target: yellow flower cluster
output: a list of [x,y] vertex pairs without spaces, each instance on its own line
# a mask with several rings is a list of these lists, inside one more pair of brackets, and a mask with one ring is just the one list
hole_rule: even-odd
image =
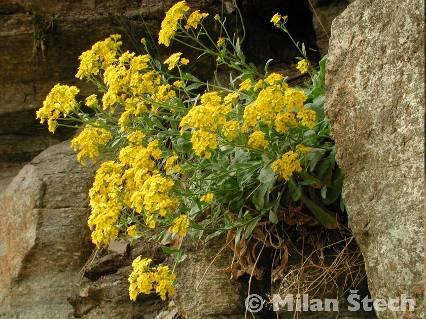
[[201,196],[200,199],[203,202],[208,203],[212,202],[214,198],[214,194],[210,192],[208,193],[207,193]]
[[192,12],[188,18],[185,27],[186,30],[191,29],[189,28],[197,29],[198,26],[202,19],[206,18],[209,14],[207,13],[203,13],[198,10],[195,10],[197,11]]
[[222,99],[218,92],[213,91],[203,94],[201,97],[201,103],[193,107],[181,120],[180,125],[182,129],[187,129],[189,128],[194,130],[191,140],[195,154],[198,156],[203,156],[207,158],[211,158],[211,150],[217,149],[217,133],[226,122],[227,114],[232,111],[232,107],[229,98],[228,103],[223,103]]
[[148,227],[155,228],[155,217],[157,214],[163,217],[176,209],[179,203],[176,197],[170,196],[170,194],[174,185],[174,181],[166,177],[164,177],[159,174],[155,174],[147,178],[140,189],[133,194],[131,199],[132,201],[132,205],[136,211],[140,212],[144,211],[146,214],[146,223]]
[[216,135],[213,133],[198,130],[193,133],[191,138],[191,142],[193,146],[194,153],[198,156],[200,157],[204,157],[208,159],[212,157],[212,153],[211,151],[216,149],[218,145]]
[[281,22],[282,17],[279,13],[275,13],[271,19],[270,21],[274,24],[274,26],[278,27],[280,24],[280,20]]
[[282,113],[278,113],[275,119],[275,128],[279,133],[283,133],[287,132],[290,128],[295,127],[297,126],[297,122],[295,114],[292,112],[280,112]]
[[159,44],[164,44],[167,48],[170,44],[171,40],[176,33],[181,19],[184,17],[189,8],[185,1],[179,1],[168,10],[164,19],[161,24],[161,29],[159,33],[159,41],[158,39]]
[[269,142],[266,140],[265,135],[262,131],[254,131],[250,136],[249,135],[248,146],[255,149],[263,149],[269,146]]
[[288,111],[293,111],[297,112],[302,109],[307,97],[306,95],[302,90],[293,88],[289,88],[285,91],[284,95],[284,99],[285,107],[286,105]]
[[138,234],[137,227],[136,225],[132,225],[127,228],[127,234],[131,237],[136,237]]
[[300,162],[298,158],[298,154],[292,151],[289,151],[284,154],[283,154],[281,158],[273,162],[271,165],[272,170],[278,174],[285,180],[289,180],[291,176],[295,173],[299,173],[303,170],[302,169]]
[[124,201],[126,205],[134,209],[139,213],[143,213],[148,227],[154,228],[156,224],[156,217],[163,216],[175,210],[179,204],[178,199],[171,195],[174,184],[173,180],[161,175],[157,169],[155,161],[161,158],[162,152],[158,147],[159,143],[157,139],[149,143],[147,147],[137,145],[130,145],[122,149],[119,156],[120,162],[124,164],[126,169],[123,175],[123,180],[125,181],[124,192]]
[[[154,111],[160,105],[174,98],[176,94],[173,87],[163,80],[159,72],[155,70],[150,66],[151,58],[148,54],[140,55],[126,51],[119,56],[117,51],[121,42],[113,42],[120,37],[116,35],[94,45],[91,50],[87,51],[81,59],[81,62],[78,77],[86,77],[101,74],[107,90],[102,97],[102,101],[103,109],[114,112],[118,105],[122,105],[124,110],[120,115],[118,122],[122,131],[127,130],[132,118],[146,111],[151,107]],[[97,97],[93,95],[86,98],[86,104],[92,108],[98,105]],[[176,63],[187,64],[188,60],[180,57],[178,53]],[[168,67],[175,67],[171,63]],[[100,70],[104,70],[102,74]]]
[[225,47],[226,43],[226,42],[225,38],[221,37],[219,37],[216,44],[218,48],[222,48]]
[[297,113],[297,117],[300,121],[302,125],[308,128],[311,128],[315,127],[316,123],[316,113],[314,110],[305,108],[303,108]]
[[100,147],[108,143],[112,139],[112,135],[110,131],[104,128],[87,125],[79,135],[73,138],[71,142],[71,146],[74,151],[78,152],[77,159],[80,163],[84,165],[87,159],[96,159],[99,155],[100,151]]
[[302,75],[308,72],[309,68],[309,61],[305,59],[301,59],[297,64],[296,67]]
[[[302,125],[309,127],[315,120],[313,113],[304,109],[304,104],[307,98],[305,94],[302,90],[288,87],[287,83],[284,82],[284,77],[280,74],[272,73],[263,80],[259,80],[254,87],[255,91],[260,90],[255,100],[244,109],[242,130],[246,132],[251,129],[255,129],[259,122],[265,124],[269,127],[274,127],[277,132],[282,133],[287,132],[289,128],[298,126],[297,118],[300,120]],[[297,112],[301,112],[300,116]]]
[[164,169],[167,175],[170,175],[174,173],[178,173],[181,171],[181,167],[178,163],[177,165],[178,157],[176,154],[173,154],[173,155],[167,158],[165,163],[164,165]]
[[232,121],[228,121],[224,124],[222,132],[224,137],[229,141],[233,141],[238,136],[239,130],[239,125],[238,121],[234,120],[230,120]]
[[188,216],[186,215],[180,215],[180,216],[174,219],[171,227],[171,231],[172,233],[180,235],[181,237],[185,237],[187,234],[189,223]]
[[43,103],[43,105],[36,113],[36,118],[40,120],[41,123],[48,122],[48,128],[50,132],[54,133],[58,125],[57,120],[61,117],[65,117],[77,109],[78,105],[76,100],[76,96],[79,92],[78,87],[56,84],[47,96]]
[[76,77],[80,79],[87,78],[98,75],[100,70],[104,70],[114,62],[118,51],[121,46],[122,42],[120,40],[122,36],[115,34],[102,41],[95,43],[90,50],[83,52],[79,58],[80,64]]
[[107,245],[111,240],[116,238],[118,234],[118,230],[116,224],[120,213],[123,207],[122,201],[120,197],[123,180],[122,177],[124,165],[113,161],[107,161],[102,164],[96,173],[93,185],[89,192],[91,213],[87,223],[92,231],[92,242],[98,246]]
[[311,152],[311,147],[305,146],[307,145],[299,144],[297,145],[296,146],[296,153],[300,155],[307,154],[307,153]]
[[270,86],[260,91],[255,101],[250,104],[245,108],[243,117],[244,121],[243,126],[243,130],[246,131],[251,128],[256,127],[258,121],[262,121],[269,126],[271,126],[277,113],[281,111],[284,107],[284,96],[281,89],[277,86]]
[[189,60],[185,58],[181,58],[182,53],[180,52],[176,52],[178,53],[174,53],[167,58],[164,62],[164,64],[168,65],[168,70],[172,70],[173,69],[181,63],[181,64],[186,65],[189,63]]
[[166,300],[167,296],[173,296],[175,293],[174,282],[176,277],[170,270],[168,266],[160,265],[154,268],[151,268],[152,259],[146,258],[142,259],[139,255],[132,263],[132,272],[129,276],[128,280],[130,284],[129,287],[129,296],[132,301],[136,301],[137,296],[140,294],[146,294],[157,293],[162,300]]
[[94,108],[98,105],[97,96],[96,94],[93,94],[89,96],[85,99],[85,104],[90,108]]
[[251,79],[247,79],[245,80],[239,84],[239,90],[242,91],[248,91],[252,88],[253,84]]
[[132,144],[141,144],[144,140],[146,136],[142,131],[138,130],[133,132],[132,132],[127,136],[127,140]]

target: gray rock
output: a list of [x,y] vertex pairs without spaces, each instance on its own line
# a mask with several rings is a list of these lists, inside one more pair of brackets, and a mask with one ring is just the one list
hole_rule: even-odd
[[5,318],[39,319],[52,318],[64,319],[73,310],[66,300],[81,279],[79,272],[85,262],[92,247],[87,226],[87,193],[91,182],[92,170],[80,166],[75,159],[75,155],[70,149],[69,143],[65,142],[49,148],[24,167],[0,196],[0,245],[2,249],[0,256],[0,317]]
[[364,256],[369,287],[373,297],[389,299],[405,294],[417,299],[416,312],[410,313],[384,311],[378,313],[379,318],[423,318],[424,288],[422,282],[424,247],[424,226],[422,217],[424,213],[424,32],[424,6],[422,1],[414,0],[403,1],[391,0],[374,1],[358,0],[351,4],[333,23],[326,80],[328,89],[325,104],[326,112],[332,123],[332,131],[337,150],[337,160],[345,175],[344,197],[348,212],[350,226]]
[[193,319],[237,319],[244,318],[245,311],[242,297],[243,293],[241,283],[230,280],[230,273],[224,270],[230,266],[232,258],[232,253],[230,249],[226,249],[221,252],[218,259],[216,256],[221,249],[225,244],[225,240],[215,240],[215,243],[211,243],[207,246],[201,245],[198,247],[185,247],[186,258],[177,268],[177,284],[176,304],[180,313],[184,318]]

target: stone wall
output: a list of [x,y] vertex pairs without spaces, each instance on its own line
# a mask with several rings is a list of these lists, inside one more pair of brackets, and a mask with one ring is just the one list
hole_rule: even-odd
[[[326,79],[327,83],[326,112],[331,121],[333,136],[336,142],[337,160],[344,173],[344,197],[349,217],[349,224],[364,256],[370,291],[374,298],[394,298],[405,294],[418,299],[415,313],[396,313],[397,318],[423,318],[424,287],[423,276],[424,241],[424,79],[424,6],[422,1],[414,0],[403,1],[393,0],[372,1],[368,0],[357,0],[333,22]],[[378,313],[379,318],[393,318],[395,314],[386,311]]]

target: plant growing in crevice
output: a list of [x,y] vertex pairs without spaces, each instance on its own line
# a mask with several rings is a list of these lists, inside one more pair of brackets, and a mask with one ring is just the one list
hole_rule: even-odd
[[[323,113],[325,58],[321,61],[317,70],[307,59],[304,46],[294,42],[302,55],[296,68],[310,76],[310,83],[301,87],[291,87],[283,74],[269,72],[267,62],[262,71],[245,59],[238,38],[230,36],[225,26],[226,21],[216,14],[213,19],[220,31],[219,37],[210,34],[202,23],[210,15],[197,10],[192,12],[184,1],[179,1],[166,13],[159,36],[159,43],[169,47],[172,41],[188,47],[201,56],[208,55],[214,58],[217,65],[229,70],[230,80],[226,86],[202,81],[185,70],[191,62],[180,52],[175,52],[162,62],[147,52],[146,42],[142,40],[143,55],[121,50],[121,35],[113,35],[95,44],[80,56],[80,65],[76,76],[96,85],[98,92],[87,97],[84,103],[91,110],[90,114],[76,98],[79,91],[76,87],[56,84],[36,114],[42,122],[47,121],[52,134],[58,126],[84,127],[71,143],[81,164],[101,159],[90,193],[91,214],[88,221],[94,243],[100,248],[121,235],[133,241],[142,237],[173,245],[164,249],[175,257],[173,267],[163,266],[150,267],[150,260],[136,259],[130,279],[130,295],[133,300],[141,293],[157,292],[163,299],[174,293],[174,267],[184,256],[180,248],[183,239],[204,240],[227,236],[237,257],[229,269],[237,277],[244,274],[256,275],[258,257],[244,265],[247,248],[256,251],[257,243],[279,252],[270,270],[276,278],[286,272],[290,232],[296,233],[293,226],[312,226],[339,232],[343,225],[338,221],[345,214],[341,198],[342,175],[335,162],[335,148],[330,136],[330,126]],[[286,18],[278,14],[270,21],[287,33]]]
[[42,57],[45,58],[45,52],[47,48],[47,35],[52,32],[54,28],[55,22],[57,18],[56,16],[51,16],[43,14],[36,10],[32,12],[33,32],[33,56],[37,56],[37,53],[41,51]]

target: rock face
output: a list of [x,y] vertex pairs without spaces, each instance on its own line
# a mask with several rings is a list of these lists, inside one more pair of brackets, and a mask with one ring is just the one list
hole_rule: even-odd
[[68,143],[62,143],[48,149],[35,158],[32,162],[24,167],[0,196],[0,210],[1,214],[0,233],[0,317],[29,319],[66,318],[73,308],[67,303],[67,298],[80,280],[79,272],[92,248],[86,223],[88,211],[87,204],[87,194],[91,181],[91,170],[82,168],[76,161]]
[[[215,243],[200,247],[189,247],[185,249],[187,257],[177,268],[177,282],[179,283],[176,296],[177,306],[184,318],[193,319],[212,319],[216,318],[227,319],[237,319],[244,318],[245,308],[244,310],[243,296],[246,291],[243,291],[240,282],[230,280],[230,273],[223,270],[229,267],[232,259],[232,254],[230,249],[221,249],[224,245],[224,241],[218,240]],[[215,257],[218,253],[220,258]]]
[[[397,318],[423,318],[423,293],[422,280],[424,248],[424,228],[422,215],[424,207],[424,41],[423,35],[424,11],[423,2],[415,0],[402,1],[392,0],[375,1],[357,0],[333,22],[330,46],[327,80],[326,112],[332,123],[332,132],[336,142],[337,160],[345,174],[344,197],[348,212],[350,226],[364,256],[370,291],[375,298],[394,298],[405,294],[418,299],[415,313],[396,313]],[[378,312],[379,318],[395,318],[389,311]]]
[[[131,271],[131,263],[138,256],[142,256],[148,258],[152,258],[155,264],[159,263],[165,259],[156,245],[151,245],[146,241],[141,239],[132,248],[126,241],[115,241],[110,245],[109,250],[103,249],[97,251],[95,255],[89,258],[82,272],[86,278],[79,283],[79,289],[67,299],[74,308],[73,314],[75,318],[94,319],[98,318],[109,319],[153,319],[163,311],[167,313],[167,304],[161,301],[159,297],[155,295],[141,295],[136,302],[130,301],[128,293],[128,277]],[[170,319],[173,317],[165,317]]]

